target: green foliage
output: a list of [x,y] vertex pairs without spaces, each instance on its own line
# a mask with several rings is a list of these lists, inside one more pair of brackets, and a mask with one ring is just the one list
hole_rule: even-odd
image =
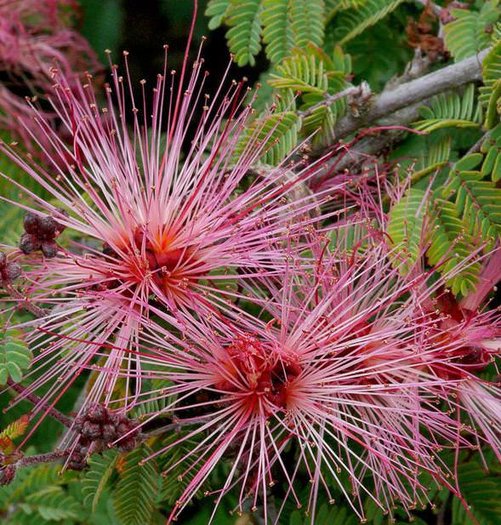
[[[491,248],[501,232],[501,189],[496,188],[495,182],[501,176],[500,169],[499,153],[501,145],[501,126],[497,126],[484,140],[480,152],[463,156],[449,171],[446,183],[438,185],[428,198],[428,224],[426,228],[427,248],[426,255],[428,262],[444,276],[453,293],[464,296],[476,286],[481,266],[475,259],[475,255]],[[390,234],[400,255],[410,255],[413,262],[418,255],[418,234],[422,225],[419,204],[422,193],[417,187],[413,187],[390,211]],[[450,155],[450,139],[446,138],[427,143],[421,158],[416,164],[411,177],[416,181],[444,167]],[[416,136],[418,143],[423,139]],[[404,249],[403,253],[400,244]]]
[[31,363],[32,355],[30,350],[24,341],[20,333],[13,331],[9,331],[0,334],[0,385],[5,385],[10,377],[13,381],[17,383],[21,381],[23,376],[24,371],[28,370]]
[[81,507],[78,501],[70,496],[65,494],[65,491],[60,487],[49,486],[33,494],[28,495],[20,506],[25,513],[29,515],[38,514],[40,518],[46,521],[52,521],[59,522],[67,520],[78,520],[81,515]]
[[206,16],[210,18],[208,25],[209,29],[215,29],[221,25],[226,16],[230,6],[231,0],[210,0],[207,5],[206,11],[205,12]]
[[492,28],[499,18],[499,0],[487,0],[482,6],[479,12],[465,9],[451,9],[451,13],[455,20],[444,25],[444,38],[446,46],[457,62],[472,55],[489,46],[491,40]]
[[296,108],[294,96],[289,93],[285,93],[282,97],[277,96],[275,105],[270,110],[265,110],[263,116],[253,121],[241,138],[236,151],[236,156],[243,155],[249,145],[256,141],[265,145],[263,155],[261,159],[264,163],[277,164],[296,146],[298,139],[298,133],[300,125],[300,120],[295,110]]
[[466,89],[462,96],[456,92],[442,93],[435,97],[432,101],[430,106],[425,106],[419,110],[423,119],[414,123],[414,127],[420,131],[430,132],[441,128],[450,127],[462,128],[467,127],[478,127],[481,122],[481,115],[480,106],[476,103],[475,86],[471,83]]
[[466,156],[456,163],[451,171],[449,182],[445,190],[445,194],[453,198],[458,212],[468,224],[469,231],[474,238],[480,238],[490,246],[495,242],[501,228],[501,189],[497,188],[491,180],[485,180],[482,170],[474,170],[483,160],[483,155],[479,153]]
[[[501,492],[501,476],[497,473],[487,473],[476,460],[467,463],[459,465],[458,472],[459,483],[463,495],[470,509],[470,517],[459,499],[455,498],[452,505],[452,525],[473,525],[474,522],[478,525],[498,525],[501,521],[501,501],[498,496]],[[495,457],[491,461],[496,462]]]
[[84,498],[84,504],[91,507],[92,512],[95,512],[100,499],[114,472],[119,457],[116,450],[109,450],[100,455],[92,455],[88,462],[89,468],[85,473],[82,482],[82,491]]
[[394,204],[389,214],[389,221],[387,230],[395,249],[394,258],[394,265],[404,274],[408,272],[419,258],[422,248],[422,233],[425,214],[427,205],[425,192],[416,188],[409,188],[406,193],[398,202]]
[[299,138],[314,135],[312,141],[315,146],[320,146],[332,140],[334,123],[345,113],[345,102],[342,98],[329,103],[327,98],[339,92],[348,85],[345,80],[350,70],[350,59],[337,47],[331,57],[311,44],[304,49],[296,49],[291,56],[285,59],[269,76],[268,84],[276,89],[271,110],[265,110],[261,116],[254,121],[242,139],[237,154],[241,154],[247,144],[252,140],[264,141],[267,145],[266,152],[262,159],[266,163],[277,164],[297,145]]
[[258,54],[261,48],[260,39],[261,23],[260,19],[261,13],[261,7],[260,0],[232,0],[230,4],[230,8],[228,12],[227,22],[230,28],[227,34],[228,44],[230,49],[235,56],[235,60],[238,65],[242,66],[247,64],[254,65],[255,61],[254,57]]
[[[454,277],[447,279],[453,293],[465,295],[475,287],[481,267],[479,263],[471,260],[472,253],[492,247],[501,230],[501,189],[497,188],[492,180],[488,180],[494,168],[498,169],[499,143],[485,140],[482,153],[469,154],[458,161],[450,171],[447,185],[434,193],[432,220],[433,227],[430,234],[431,245],[427,253],[430,264],[440,264],[438,270],[447,277],[454,268],[459,271]],[[501,132],[498,125],[497,133]],[[465,262],[468,257],[470,262]]]
[[484,128],[491,129],[499,122],[501,111],[500,103],[501,97],[501,39],[499,39],[484,59],[482,66],[482,73],[484,85],[480,89],[480,95],[479,99],[486,109],[486,116],[484,124]]
[[210,17],[209,28],[213,29],[224,23],[229,27],[227,34],[228,43],[230,50],[235,56],[235,61],[241,66],[248,64],[255,65],[255,56],[261,51],[261,37],[266,47],[266,55],[272,63],[278,63],[287,56],[297,47],[302,47],[308,43],[322,45],[324,36],[325,8],[324,0],[210,0],[207,6],[206,15]]
[[459,274],[448,278],[447,284],[455,295],[461,294],[466,295],[476,285],[481,266],[478,262],[472,264],[464,263],[477,247],[472,236],[469,232],[467,224],[463,220],[454,204],[438,197],[433,200],[433,205],[431,213],[431,226],[430,245],[426,253],[429,263],[437,267],[440,272],[447,276],[460,264],[463,268]]
[[263,13],[262,17],[263,25],[263,40],[266,45],[266,55],[272,63],[278,63],[289,54],[294,45],[294,38],[291,25],[290,15],[288,11],[289,4],[289,0],[263,0]]
[[64,523],[70,525],[76,523],[83,523],[84,514],[80,501],[66,489],[75,477],[73,473],[60,474],[60,465],[38,465],[18,471],[13,482],[0,490],[0,512],[6,513],[8,517],[2,519],[2,524],[8,525],[58,523]]
[[497,183],[501,178],[501,124],[488,133],[481,147],[481,152],[486,155],[482,164],[481,171],[483,177],[490,177],[493,183]]
[[369,27],[374,25],[383,18],[395,9],[404,0],[367,0],[364,2],[350,3],[351,7],[337,12],[330,23],[334,26],[333,36],[338,44],[343,44],[353,39],[364,31]]
[[[442,168],[448,163],[451,153],[451,138],[448,136],[437,137],[435,133],[429,140],[419,141],[421,145],[418,156],[414,165],[413,178],[415,181],[420,180],[430,173],[435,173]],[[426,139],[429,137],[416,137],[419,139],[423,138]]]
[[[378,91],[382,89],[387,81],[393,77],[400,74],[412,57],[412,49],[408,46],[405,28],[407,17],[406,13],[402,13],[397,9],[374,25],[368,28],[355,38],[346,43],[343,47],[352,58],[353,68],[356,83],[363,80],[369,83],[373,90]],[[335,32],[337,26],[332,23],[327,26],[326,33],[327,50],[338,44]],[[391,48],[391,53],[387,51]]]
[[157,497],[159,489],[159,476],[155,459],[140,463],[144,460],[151,454],[151,450],[144,445],[127,454],[119,482],[113,494],[113,503],[116,514],[123,525],[143,525],[150,522],[152,516],[155,509],[155,501]]

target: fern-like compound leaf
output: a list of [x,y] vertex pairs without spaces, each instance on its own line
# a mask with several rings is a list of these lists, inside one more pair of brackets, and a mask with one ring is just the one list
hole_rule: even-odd
[[391,239],[391,242],[394,247],[394,266],[397,267],[402,274],[408,273],[418,259],[422,250],[421,246],[423,227],[426,209],[427,205],[426,200],[426,194],[423,190],[416,188],[409,188],[403,197],[396,203],[392,207],[389,214],[388,233]]
[[159,483],[160,479],[155,460],[146,461],[144,464],[140,462],[145,459],[152,453],[146,446],[142,446],[128,453],[125,462],[124,471],[113,494],[113,503],[115,511],[122,525],[143,525],[150,522],[155,507],[155,503],[159,490]]
[[0,385],[5,385],[10,377],[13,381],[17,383],[21,381],[24,373],[31,365],[32,353],[24,341],[17,332],[10,331],[5,334],[0,334]]
[[432,100],[431,105],[421,108],[420,112],[423,119],[415,123],[414,127],[420,131],[431,132],[441,128],[452,127],[466,128],[469,127],[479,127],[482,119],[480,106],[475,101],[475,86],[471,83],[466,89],[462,96],[455,92],[443,93],[437,96]]
[[84,496],[84,503],[90,506],[93,512],[95,512],[100,499],[115,469],[118,458],[118,452],[115,450],[109,450],[100,455],[92,455],[88,462],[90,468],[86,472],[82,481],[82,492]]
[[480,89],[480,95],[479,97],[480,103],[484,105],[486,109],[486,116],[484,126],[487,129],[491,129],[499,122],[501,113],[501,40],[498,40],[482,62],[482,74],[484,85]]
[[446,46],[457,62],[477,53],[481,50],[489,46],[491,39],[490,32],[485,30],[493,26],[497,21],[499,16],[498,0],[492,0],[484,3],[479,13],[464,9],[451,9],[451,14],[455,19],[444,26],[444,38]]
[[255,57],[259,52],[261,48],[260,38],[261,30],[261,4],[260,0],[231,0],[227,17],[227,22],[230,28],[227,34],[228,45],[231,51],[235,56],[235,60],[239,66],[243,66],[247,64],[255,65]]
[[[468,226],[460,216],[454,204],[439,197],[434,200],[431,209],[431,230],[429,247],[426,253],[429,263],[447,278],[447,284],[455,295],[461,294],[465,295],[475,288],[481,268],[480,263],[476,262],[469,263],[468,259],[478,246],[475,246],[474,240],[468,230]],[[459,271],[455,270],[459,265]]]
[[324,0],[291,0],[290,5],[290,15],[294,44],[297,47],[301,48],[310,43],[319,46],[323,43],[324,33]]
[[294,45],[294,38],[290,21],[289,6],[289,0],[263,0],[263,10],[262,14],[263,32],[263,40],[266,45],[266,55],[272,63],[278,63],[289,54]]
[[378,22],[398,7],[403,0],[367,0],[359,5],[354,3],[352,8],[340,11],[333,19],[330,23],[335,25],[334,36],[338,44],[343,44],[351,40],[368,28]]
[[223,22],[228,12],[231,0],[210,0],[207,5],[205,15],[210,18],[208,25],[208,28],[212,30],[220,26]]

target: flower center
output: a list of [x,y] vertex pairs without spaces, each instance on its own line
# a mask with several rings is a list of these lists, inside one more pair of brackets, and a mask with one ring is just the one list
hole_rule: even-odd
[[291,385],[301,372],[301,368],[295,356],[262,343],[255,337],[248,335],[237,337],[230,345],[225,348],[225,356],[217,372],[220,377],[217,387],[231,394],[240,394],[244,402],[253,411],[269,413],[273,408],[286,409],[289,401]]

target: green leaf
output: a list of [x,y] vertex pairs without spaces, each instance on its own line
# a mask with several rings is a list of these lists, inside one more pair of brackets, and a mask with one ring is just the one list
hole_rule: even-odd
[[421,107],[420,112],[423,119],[413,124],[414,127],[420,131],[431,132],[438,129],[448,127],[479,127],[481,120],[481,114],[480,107],[475,101],[475,86],[470,83],[461,97],[457,92],[443,93],[433,98],[430,106]]
[[[498,525],[501,521],[501,502],[499,495],[501,492],[501,478],[497,475],[487,473],[475,460],[468,463],[459,465],[458,470],[459,485],[463,496],[470,507],[470,511],[480,525]],[[468,516],[460,501],[456,498],[453,503],[452,508],[452,525],[466,525],[475,523]]]
[[401,273],[405,274],[409,271],[420,256],[423,225],[426,209],[425,192],[416,188],[410,188],[402,198],[397,203],[393,205],[389,213],[388,233],[391,239],[391,244],[395,247],[394,262],[394,266],[398,268]]
[[482,63],[482,73],[484,85],[480,89],[480,103],[486,107],[486,116],[484,126],[487,130],[493,128],[499,121],[500,110],[501,87],[501,39],[493,47],[484,59]]
[[123,525],[143,525],[150,522],[155,506],[155,501],[158,494],[160,477],[158,473],[156,462],[154,459],[147,461],[143,464],[139,464],[152,453],[146,446],[141,446],[128,454],[125,463],[124,471],[113,494],[113,503],[115,512]]
[[32,358],[32,353],[19,334],[11,331],[6,334],[0,335],[0,385],[5,385],[9,377],[16,383],[21,381],[25,370],[29,369]]
[[489,33],[486,29],[496,23],[499,17],[498,0],[492,0],[484,3],[479,12],[462,9],[451,9],[451,15],[456,19],[444,25],[444,40],[447,48],[451,53],[456,61],[462,60],[477,53],[481,50],[489,46],[491,38]]
[[294,46],[301,48],[310,43],[319,46],[323,43],[324,33],[324,0],[291,0],[289,3],[289,9],[293,38]]
[[501,124],[499,124],[488,133],[482,144],[481,151],[485,154],[485,158],[482,164],[481,171],[483,177],[491,176],[491,180],[495,183],[501,180]]
[[337,93],[347,86],[346,77],[350,68],[350,64],[340,48],[336,48],[332,56],[329,56],[318,47],[308,44],[305,50],[295,50],[292,55],[283,61],[270,76],[269,84],[278,89],[289,92],[289,96],[298,91],[302,93],[299,108],[302,114],[302,131],[304,136],[309,136],[315,132],[320,131],[313,139],[313,146],[319,146],[332,140],[334,125],[338,118],[344,114],[346,103],[341,99],[328,104],[324,102],[327,96]]
[[[487,249],[493,246],[501,231],[501,189],[496,187],[495,183],[490,180],[484,180],[485,176],[489,174],[487,168],[480,171],[473,171],[485,159],[481,152],[464,156],[454,166],[449,176],[449,181],[444,190],[445,199],[453,197],[458,216],[468,225],[468,230],[473,239],[482,239],[487,245]],[[491,160],[486,158],[484,162]]]
[[235,152],[235,157],[238,158],[249,147],[254,147],[257,145],[264,144],[264,149],[263,154],[260,160],[265,163],[275,165],[279,163],[296,145],[298,141],[298,132],[300,128],[300,120],[295,110],[296,108],[293,92],[287,90],[282,97],[275,97],[276,103],[273,110],[267,110],[264,115],[252,122],[241,138]]
[[261,23],[260,19],[261,13],[261,5],[260,0],[232,0],[229,8],[227,22],[230,28],[227,34],[228,45],[231,51],[235,56],[235,60],[239,66],[243,66],[247,64],[255,65],[255,57],[259,52],[261,48],[260,39]]
[[84,505],[90,505],[92,512],[95,512],[100,499],[113,473],[119,456],[117,450],[109,450],[100,455],[93,454],[88,461],[89,467],[84,476],[82,482],[82,492],[84,496]]
[[369,27],[375,24],[395,9],[404,0],[366,0],[363,4],[339,12],[331,22],[335,28],[333,32],[335,40],[339,44],[343,44],[351,40],[363,32]]
[[66,494],[62,488],[57,486],[49,486],[27,497],[25,505],[32,511],[37,512],[41,518],[47,521],[51,521],[60,522],[66,520],[79,520],[82,514],[82,510],[77,500]]
[[228,12],[231,0],[210,0],[207,5],[205,15],[211,19],[208,24],[208,28],[212,30],[220,26],[223,22]]
[[[435,198],[431,210],[431,227],[430,244],[426,254],[431,265],[438,265],[438,271],[447,278],[447,284],[456,296],[460,293],[464,296],[476,286],[481,268],[481,264],[477,262],[468,265],[464,262],[478,246],[476,246],[467,226],[460,216],[454,204],[441,198]],[[450,277],[450,273],[459,265],[463,265],[463,269],[454,277]]]
[[290,0],[263,0],[263,10],[262,14],[263,32],[263,40],[266,45],[266,55],[272,63],[278,63],[289,54],[294,45],[294,35],[292,30],[289,12]]

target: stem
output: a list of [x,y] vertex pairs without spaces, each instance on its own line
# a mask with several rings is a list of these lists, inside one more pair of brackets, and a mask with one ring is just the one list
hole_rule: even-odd
[[19,306],[32,313],[35,317],[39,318],[43,317],[47,315],[48,311],[40,307],[30,303],[28,298],[24,296],[14,287],[9,283],[5,288],[10,294],[11,296],[19,301]]
[[348,96],[357,97],[364,97],[364,93],[367,97],[370,93],[370,87],[366,82],[362,82],[359,86],[351,86],[345,89],[340,92],[334,94],[326,95],[323,100],[304,111],[298,111],[297,113],[302,119],[314,113],[316,109],[321,107],[328,106],[341,99]]
[[9,388],[20,394],[27,400],[36,405],[38,404],[44,406],[45,408],[49,408],[48,414],[68,428],[73,424],[73,420],[55,408],[50,406],[48,402],[42,400],[40,397],[33,393],[26,392],[26,389],[22,386],[13,382],[14,381],[9,380],[8,383]]
[[17,467],[21,467],[28,466],[41,463],[48,463],[62,459],[66,458],[70,454],[70,450],[62,450],[48,453],[30,456],[25,456],[18,460],[15,464]]
[[375,97],[367,111],[363,112],[362,108],[360,117],[348,115],[341,119],[335,127],[334,134],[337,140],[341,139],[370,124],[401,109],[414,105],[437,94],[481,79],[481,63],[491,49],[487,48],[475,55],[411,81],[400,85],[394,89],[382,92],[379,96]]

